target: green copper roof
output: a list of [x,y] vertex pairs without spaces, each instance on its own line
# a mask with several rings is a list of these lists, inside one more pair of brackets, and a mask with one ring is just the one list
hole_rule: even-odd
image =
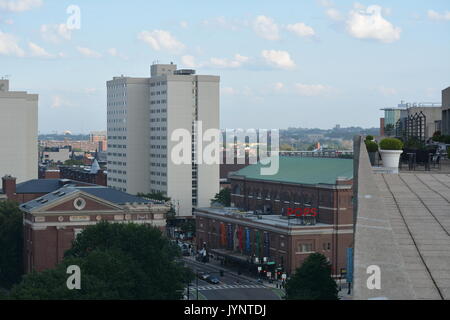
[[291,157],[281,156],[279,159],[279,171],[274,175],[261,175],[260,168],[263,166],[259,163],[250,165],[234,173],[233,175],[244,176],[249,179],[305,184],[336,184],[337,177],[342,178],[353,179],[353,159],[327,158]]

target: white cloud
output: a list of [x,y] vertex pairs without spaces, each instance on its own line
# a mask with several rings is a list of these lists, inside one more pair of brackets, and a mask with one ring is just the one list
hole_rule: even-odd
[[356,10],[365,10],[366,7],[360,3],[356,2],[353,4],[353,8]]
[[107,51],[107,53],[111,56],[120,58],[126,60],[128,60],[128,57],[127,57],[122,54],[115,48],[109,48]]
[[68,26],[64,23],[60,24],[50,25],[41,25],[40,30],[41,35],[44,40],[55,43],[59,43],[62,40],[70,40],[71,38],[71,30],[66,27]]
[[43,2],[42,0],[0,0],[0,10],[2,10],[12,12],[21,12],[30,10],[41,6]]
[[269,50],[263,50],[261,53],[262,56],[268,64],[277,67],[284,69],[291,69],[295,67],[295,63],[294,62],[291,58],[289,53],[285,51]]
[[207,64],[207,65],[215,67],[224,68],[236,68],[241,66],[247,62],[249,61],[249,57],[243,56],[239,54],[235,54],[234,59],[218,58],[211,58]]
[[274,91],[279,91],[283,90],[285,86],[284,85],[282,82],[278,82],[274,84],[273,87],[276,90]]
[[107,51],[110,55],[115,57],[118,56],[118,50],[115,48],[109,48]]
[[151,31],[143,31],[138,34],[138,39],[146,43],[151,46],[154,50],[158,51],[162,50],[166,50],[170,52],[177,53],[181,52],[185,47],[185,45],[176,39],[169,31],[159,30],[155,30]]
[[392,23],[386,20],[382,15],[382,7],[375,5],[369,6],[365,10],[361,4],[356,4],[355,9],[350,11],[349,17],[346,23],[349,34],[354,37],[360,39],[374,39],[382,42],[389,43],[394,42],[400,39],[401,28],[395,27]]
[[0,30],[0,54],[5,55],[11,55],[16,56],[23,57],[25,54],[24,50],[19,46],[18,41],[14,36],[10,34],[4,33]]
[[335,21],[342,21],[344,18],[340,11],[334,8],[330,8],[326,10],[326,15],[331,19]]
[[378,89],[379,92],[384,96],[390,96],[398,94],[396,89],[383,86],[380,86]]
[[77,47],[77,51],[83,55],[83,56],[91,58],[100,58],[102,55],[99,53],[89,48],[83,47]]
[[382,8],[382,13],[385,15],[391,15],[392,11],[392,9],[390,8]]
[[222,88],[221,89],[221,93],[227,95],[233,95],[237,94],[237,92],[234,88],[230,87],[224,87]]
[[287,25],[286,29],[296,34],[301,37],[311,37],[315,35],[315,32],[313,28],[305,24],[305,23],[300,22],[298,23]]
[[68,101],[63,97],[59,95],[55,95],[53,96],[52,97],[51,107],[54,108],[59,108],[65,106],[74,106],[73,104]]
[[427,15],[429,19],[438,21],[445,20],[450,20],[450,11],[446,11],[445,13],[439,13],[433,10],[428,10]]
[[185,29],[186,28],[188,28],[188,22],[184,21],[181,21],[179,24],[181,27]]
[[181,61],[184,66],[190,68],[195,68],[197,66],[195,62],[195,57],[190,55],[185,55],[181,57]]
[[324,85],[318,84],[310,84],[312,85],[298,83],[296,84],[295,85],[295,89],[298,94],[304,96],[316,96],[321,95],[330,91],[332,89],[329,87]]
[[31,56],[35,57],[50,58],[54,57],[53,55],[49,53],[43,48],[32,42],[30,42],[29,41],[28,46],[30,50]]
[[268,40],[277,40],[280,38],[279,35],[279,29],[277,24],[269,17],[268,17],[261,15],[256,18],[253,24],[253,28],[256,34],[261,37]]

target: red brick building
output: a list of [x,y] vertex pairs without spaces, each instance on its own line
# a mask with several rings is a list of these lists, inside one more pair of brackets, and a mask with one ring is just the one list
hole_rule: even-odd
[[2,189],[0,189],[0,198],[16,201],[20,203],[24,203],[43,196],[69,184],[75,186],[92,186],[93,184],[67,179],[33,179],[17,184],[16,183],[16,178],[9,175],[2,177]]
[[126,223],[131,222],[155,226],[164,232],[166,223],[166,214],[169,208],[164,202],[152,201],[130,195],[120,191],[101,186],[79,187],[68,185],[55,191],[21,205],[20,207],[24,214],[24,245],[25,271],[29,272],[33,270],[40,271],[50,268],[61,262],[65,251],[71,248],[73,241],[80,232],[89,225],[93,225],[101,221],[108,221],[118,223]]
[[65,179],[69,179],[98,185],[107,186],[107,172],[104,170],[99,168],[93,172],[92,170],[87,171],[82,168],[67,166],[60,166],[59,170],[60,172],[60,177]]
[[[260,164],[247,166],[230,177],[232,192],[232,205],[235,209],[203,208],[196,210],[197,231],[197,245],[227,255],[236,257],[240,255],[243,261],[256,258],[261,261],[265,258],[278,268],[290,273],[300,266],[310,252],[319,252],[325,255],[332,263],[334,275],[339,275],[346,266],[346,249],[353,246],[352,180],[353,176],[353,159],[321,158],[280,157],[279,169],[277,174],[269,176],[260,175]],[[305,209],[315,209],[316,215],[304,217],[287,216],[289,211],[296,208]]]
[[39,168],[38,174],[38,178],[41,179],[60,179],[61,177],[59,168],[46,168],[42,167],[44,168]]

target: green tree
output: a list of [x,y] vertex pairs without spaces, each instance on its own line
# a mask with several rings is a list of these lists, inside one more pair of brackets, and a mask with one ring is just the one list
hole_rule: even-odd
[[188,280],[193,278],[192,272],[188,269],[179,261],[180,253],[180,249],[166,238],[159,229],[152,227],[130,223],[126,224],[119,224],[103,222],[87,228],[77,237],[72,248],[65,253],[65,257],[84,257],[88,255],[90,251],[97,249],[104,250],[115,248],[121,250],[140,265],[141,270],[146,274],[146,278],[141,281],[143,288],[142,296],[146,299],[161,299],[168,300],[181,298],[181,293]]
[[75,165],[83,165],[83,161],[81,160],[74,160],[71,159],[64,161],[64,165],[70,165],[68,166]]
[[195,220],[191,219],[188,220],[183,222],[180,227],[182,232],[185,233],[191,232],[195,233],[196,228],[195,224]]
[[4,289],[0,288],[0,301],[2,300],[6,300],[8,297],[8,292]]
[[176,212],[173,206],[171,204],[171,206],[168,212],[167,211],[166,219],[167,221],[171,220],[175,220],[176,218]]
[[23,222],[22,213],[18,206],[18,203],[11,201],[0,201],[0,286],[8,289],[14,284],[20,281],[23,271]]
[[[144,291],[142,283],[146,276],[138,264],[132,259],[120,250],[116,249],[111,249],[107,250],[95,250],[91,252],[86,256],[82,258],[67,258],[54,269],[47,270],[42,272],[34,272],[26,275],[21,283],[12,288],[9,299],[43,300],[68,299],[72,300],[77,299],[86,299],[90,300],[99,299],[142,299]],[[80,266],[81,278],[81,290],[68,290],[66,282],[69,275],[66,272],[68,266],[75,265]]]
[[[13,287],[9,298],[14,299],[130,299],[171,300],[180,299],[186,283],[194,278],[192,272],[179,261],[180,251],[178,247],[165,238],[157,228],[130,223],[126,224],[120,224],[101,222],[95,225],[87,227],[75,240],[72,248],[66,252],[63,262],[53,269],[27,275],[20,284]],[[68,290],[66,284],[68,276],[66,270],[69,265],[79,265],[81,272],[81,290]]]
[[285,144],[281,144],[280,149],[280,151],[295,151],[295,147],[294,149],[291,145],[284,143]]
[[297,269],[294,275],[290,278],[286,284],[286,295],[288,300],[338,300],[338,292],[337,285],[331,276],[331,265],[327,260],[325,256],[319,253],[311,253],[304,262],[301,267]]
[[220,192],[216,194],[214,198],[210,201],[212,202],[216,202],[221,204],[227,207],[231,206],[231,192],[230,188],[225,188],[221,190],[220,191]]

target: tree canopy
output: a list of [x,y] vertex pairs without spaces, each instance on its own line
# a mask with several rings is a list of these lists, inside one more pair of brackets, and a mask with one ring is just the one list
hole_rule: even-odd
[[231,192],[230,188],[225,188],[221,190],[220,190],[211,201],[219,203],[227,207],[229,207],[231,204]]
[[[63,262],[54,269],[25,276],[23,282],[13,288],[10,297],[14,299],[131,299],[170,300],[180,299],[186,283],[193,278],[192,272],[179,261],[180,252],[177,246],[173,244],[156,228],[132,223],[124,224],[101,222],[95,225],[87,227],[75,240],[72,248],[65,253]],[[66,270],[69,265],[78,265],[81,270],[81,290],[68,290],[66,284],[67,277]]]
[[75,165],[82,165],[84,164],[82,160],[76,160],[71,159],[64,161],[64,165],[70,165],[68,166]]
[[288,300],[338,300],[338,292],[337,285],[331,276],[331,265],[327,260],[325,256],[319,253],[311,253],[304,262],[301,267],[297,269],[294,275],[290,278],[286,284],[286,295]]
[[9,289],[14,284],[20,281],[23,271],[23,226],[22,213],[18,207],[18,203],[11,201],[0,201],[0,287]]

